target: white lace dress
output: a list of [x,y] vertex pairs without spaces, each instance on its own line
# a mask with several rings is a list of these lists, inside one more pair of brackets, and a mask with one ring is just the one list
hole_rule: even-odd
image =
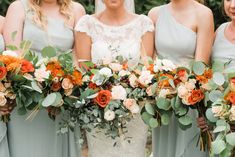
[[[81,18],[76,26],[75,30],[81,32],[85,32],[90,37],[92,41],[91,52],[91,58],[94,63],[99,63],[103,58],[109,59],[113,59],[117,56],[121,55],[129,60],[129,65],[134,65],[138,63],[140,58],[141,40],[142,36],[147,32],[151,32],[154,31],[154,27],[151,21],[147,16],[143,15],[139,15],[134,19],[128,23],[124,25],[120,26],[110,26],[103,23],[93,16],[89,15],[85,15],[85,16]],[[145,157],[145,148],[147,136],[147,127],[141,120],[140,116],[138,116],[128,123],[127,130],[128,128],[128,133],[124,135],[127,137],[131,137],[131,143],[127,143],[129,142],[123,138],[116,138],[115,140],[108,138],[104,135],[104,131],[96,129],[89,133],[87,133],[88,146],[89,150],[89,157]],[[117,146],[113,146],[115,142]]]

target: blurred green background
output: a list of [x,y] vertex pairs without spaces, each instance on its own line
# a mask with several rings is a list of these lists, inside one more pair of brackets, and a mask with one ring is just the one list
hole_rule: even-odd
[[[139,14],[147,14],[150,9],[155,6],[161,5],[169,2],[169,0],[135,0],[136,12]],[[215,24],[217,26],[226,21],[226,19],[222,13],[221,2],[221,0],[205,0],[205,5],[206,5],[211,8],[214,14]],[[76,0],[79,2],[85,7],[88,14],[90,14],[94,12],[94,1],[96,0]],[[0,0],[0,13],[1,15],[5,15],[6,12],[9,5],[13,0]]]

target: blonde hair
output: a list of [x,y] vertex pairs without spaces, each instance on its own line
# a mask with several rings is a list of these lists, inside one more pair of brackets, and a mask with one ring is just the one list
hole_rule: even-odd
[[[46,29],[48,24],[47,19],[43,13],[40,6],[41,4],[41,0],[28,0],[29,8],[33,13],[32,19],[35,24],[44,29]],[[68,24],[69,22],[69,21],[73,20],[72,5],[72,0],[57,0],[57,2],[60,8],[59,7],[59,11],[66,19],[65,23]]]

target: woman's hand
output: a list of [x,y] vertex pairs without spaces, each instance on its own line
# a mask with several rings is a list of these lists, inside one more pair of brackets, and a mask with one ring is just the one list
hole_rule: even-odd
[[202,131],[203,132],[207,131],[209,128],[208,124],[207,123],[205,118],[204,117],[200,117],[198,118],[197,119],[197,125]]

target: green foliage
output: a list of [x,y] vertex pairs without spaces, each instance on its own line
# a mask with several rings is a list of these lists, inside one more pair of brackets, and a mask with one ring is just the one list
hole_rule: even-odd
[[[141,14],[147,14],[150,9],[156,6],[158,6],[169,2],[171,0],[135,0],[136,9],[136,13]],[[222,23],[226,21],[226,19],[222,12],[221,1],[222,0],[204,0],[206,1],[205,4],[212,9],[215,19],[215,24],[217,28],[221,23]],[[95,0],[75,0],[82,4],[85,8],[87,13],[90,14],[94,13],[95,8],[94,6]],[[6,13],[7,9],[9,5],[13,0],[0,0],[0,14],[4,16]]]

